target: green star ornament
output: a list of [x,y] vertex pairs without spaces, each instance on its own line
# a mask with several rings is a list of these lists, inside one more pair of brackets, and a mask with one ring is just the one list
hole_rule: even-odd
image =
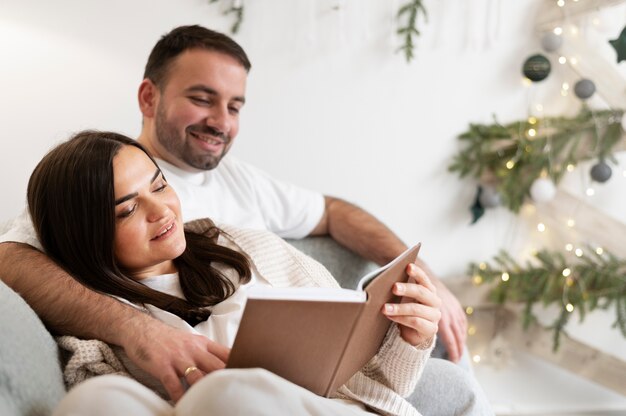
[[614,40],[609,40],[609,42],[617,52],[617,63],[621,62],[622,60],[626,60],[626,28],[625,26],[618,38]]

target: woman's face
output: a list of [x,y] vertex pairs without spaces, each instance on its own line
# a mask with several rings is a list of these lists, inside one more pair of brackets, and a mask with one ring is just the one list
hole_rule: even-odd
[[122,147],[113,160],[116,225],[114,243],[115,256],[119,265],[134,278],[138,280],[151,276],[175,272],[172,260],[181,255],[186,247],[179,200],[173,189],[167,184],[160,170],[143,151],[136,147],[127,145]]

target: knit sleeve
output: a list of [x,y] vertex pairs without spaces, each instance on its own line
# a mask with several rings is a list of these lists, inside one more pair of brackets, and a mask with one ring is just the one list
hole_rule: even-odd
[[420,415],[417,411],[405,398],[413,392],[422,373],[427,360],[434,345],[434,338],[424,349],[413,347],[402,339],[397,325],[392,324],[378,353],[362,369],[337,391],[337,396],[357,400],[385,415]]

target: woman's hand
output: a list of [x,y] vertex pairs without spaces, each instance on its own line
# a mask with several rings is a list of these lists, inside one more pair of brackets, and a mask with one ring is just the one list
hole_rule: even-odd
[[437,332],[438,326],[441,315],[441,299],[437,296],[435,287],[423,270],[414,264],[409,264],[406,269],[409,278],[407,283],[395,283],[392,290],[395,295],[402,296],[401,303],[397,304],[384,304],[383,313],[391,320],[398,324],[402,338],[408,343],[414,346],[427,345]]

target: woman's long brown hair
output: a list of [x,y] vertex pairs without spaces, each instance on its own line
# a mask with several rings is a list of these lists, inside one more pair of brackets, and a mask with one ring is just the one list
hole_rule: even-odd
[[30,177],[27,193],[29,211],[40,242],[47,254],[77,280],[96,291],[120,297],[139,304],[150,304],[175,314],[193,325],[208,318],[210,311],[205,307],[217,304],[232,295],[236,289],[235,285],[211,264],[221,263],[232,268],[238,273],[240,282],[247,282],[250,278],[250,266],[247,258],[244,254],[216,244],[220,231],[216,226],[203,235],[185,231],[187,246],[182,255],[174,259],[185,300],[154,290],[129,277],[117,263],[114,254],[115,220],[115,197],[113,183],[113,159],[123,146],[134,146],[144,151],[157,166],[156,162],[140,144],[125,136],[111,132],[83,131],[51,150],[39,163]]

